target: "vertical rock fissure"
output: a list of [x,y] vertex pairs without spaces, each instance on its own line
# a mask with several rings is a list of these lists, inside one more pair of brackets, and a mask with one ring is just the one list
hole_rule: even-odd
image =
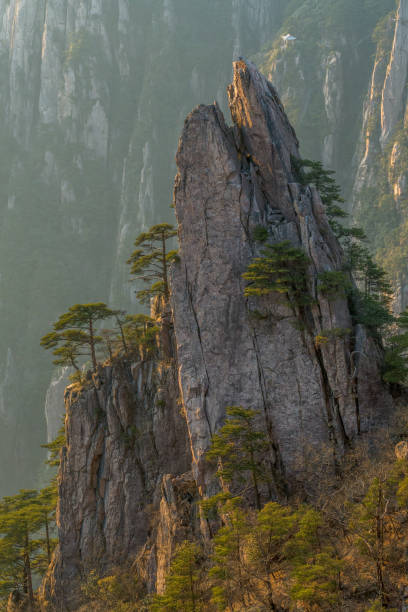
[[209,432],[211,437],[213,434],[211,424],[207,410],[207,397],[210,385],[210,381],[203,347],[202,343],[200,326],[198,321],[198,317],[193,303],[193,298],[192,293],[188,279],[187,274],[187,268],[186,270],[186,286],[188,294],[191,311],[193,315],[196,326],[197,336],[199,341],[202,358],[205,371],[206,379],[206,383],[202,395],[203,409],[205,416]]
[[[278,497],[287,492],[287,484],[285,481],[283,464],[278,444],[274,432],[273,423],[269,417],[268,410],[270,406],[267,395],[264,372],[261,363],[261,357],[258,345],[256,330],[251,326],[252,341],[256,359],[259,383],[259,387],[261,392],[264,416],[268,434],[268,440],[270,447],[270,466],[272,476]],[[248,301],[246,304],[248,317],[249,315]]]

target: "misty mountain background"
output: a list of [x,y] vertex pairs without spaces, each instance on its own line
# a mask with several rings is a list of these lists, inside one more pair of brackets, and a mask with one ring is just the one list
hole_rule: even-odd
[[[174,220],[171,205],[177,142],[186,115],[199,103],[210,103],[215,99],[226,109],[225,89],[231,78],[231,62],[240,56],[251,57],[274,83],[300,139],[302,156],[320,160],[336,171],[350,210],[365,226],[380,256],[385,243],[391,244],[404,221],[405,183],[405,115],[407,68],[397,51],[408,47],[403,19],[396,18],[396,0],[106,0],[0,0],[0,491],[1,495],[36,484],[41,475],[47,429],[43,406],[53,373],[52,359],[38,344],[60,313],[76,302],[106,301],[109,305],[137,311],[126,263],[136,236],[155,222]],[[400,296],[400,306],[405,305],[405,263],[388,253],[389,265]],[[397,78],[404,84],[399,107],[388,111],[383,99]],[[48,410],[60,415],[63,403],[62,388],[49,396]],[[388,233],[382,228],[383,242],[375,243],[385,213]],[[381,140],[384,112],[392,127]],[[280,37],[290,32],[297,40],[287,44]],[[383,198],[388,184],[392,197],[384,205]],[[400,11],[408,10],[408,2],[401,0]],[[387,74],[397,73],[391,84]]]

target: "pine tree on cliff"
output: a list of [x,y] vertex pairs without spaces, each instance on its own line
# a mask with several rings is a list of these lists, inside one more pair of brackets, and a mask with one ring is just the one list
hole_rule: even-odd
[[163,296],[167,302],[170,294],[169,287],[168,267],[170,263],[177,258],[177,250],[167,251],[167,241],[177,235],[177,230],[170,224],[164,223],[153,226],[146,232],[139,235],[134,244],[137,248],[132,254],[127,263],[131,266],[131,274],[137,279],[149,284],[148,288],[136,292],[137,298],[143,303],[149,302],[151,298],[158,295]]
[[107,307],[106,303],[98,302],[100,303],[78,304],[70,307],[67,313],[60,316],[58,320],[54,325],[54,330],[42,338],[41,345],[47,349],[54,349],[53,354],[58,358],[53,362],[58,365],[69,365],[79,370],[77,359],[85,353],[82,352],[85,347],[89,350],[94,370],[97,368],[96,349],[97,345],[102,341],[101,337],[97,335],[95,330],[96,324],[109,318],[114,316],[115,312]]
[[170,571],[166,578],[166,588],[164,594],[155,596],[150,607],[151,612],[159,612],[181,610],[188,612],[204,612],[207,608],[205,601],[205,587],[202,563],[203,554],[199,544],[195,542],[185,541],[179,547],[171,564]]
[[207,460],[218,463],[218,469],[217,474],[223,483],[230,483],[234,481],[245,483],[245,475],[249,474],[252,481],[257,507],[261,509],[261,500],[260,483],[267,478],[266,469],[261,460],[269,448],[266,433],[256,430],[255,423],[256,411],[238,406],[231,406],[226,409],[227,419],[224,426],[212,437],[212,444],[206,456]]
[[257,257],[252,260],[243,276],[248,283],[244,292],[245,297],[269,295],[273,293],[285,294],[296,305],[305,305],[313,301],[307,289],[307,273],[310,261],[304,250],[294,247],[288,240],[271,245],[267,245],[261,252],[261,257]]

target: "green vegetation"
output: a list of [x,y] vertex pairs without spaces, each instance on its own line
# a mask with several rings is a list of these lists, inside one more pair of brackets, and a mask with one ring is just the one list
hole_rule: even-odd
[[[278,610],[285,612],[299,608],[312,612],[387,610],[396,610],[400,599],[400,587],[404,582],[405,571],[404,542],[408,534],[405,519],[408,496],[408,465],[406,461],[395,461],[388,453],[393,440],[386,437],[384,432],[383,445],[377,447],[374,458],[362,441],[344,462],[341,482],[324,473],[308,503],[301,503],[296,495],[286,503],[268,502],[259,509],[253,509],[242,498],[220,493],[213,497],[217,499],[219,523],[211,542],[204,545],[193,539],[182,544],[175,553],[163,596],[141,599],[141,609],[154,611],[207,610],[211,612],[233,610]],[[211,461],[217,454],[219,440],[215,439],[209,454]]]
[[185,541],[178,548],[174,557],[169,574],[166,579],[166,586],[165,593],[160,596],[158,595],[153,598],[153,602],[150,606],[150,611],[153,612],[182,610],[186,612],[205,612],[206,608],[204,582],[203,584],[204,574],[202,566],[203,552],[198,543],[194,542]]
[[[89,573],[85,582],[82,586],[82,591],[87,600],[95,604],[95,608],[107,610],[110,612],[134,612],[135,608],[135,602],[141,602],[141,599],[146,595],[146,590],[143,582],[134,571],[127,569],[118,569],[116,573],[112,575],[104,577],[100,577],[94,570]],[[147,612],[148,608],[141,604],[138,608],[139,612]]]
[[148,288],[137,292],[138,299],[143,303],[149,302],[151,298],[158,295],[163,296],[167,302],[169,298],[169,289],[168,268],[171,262],[177,258],[177,250],[167,252],[167,241],[177,235],[177,230],[171,225],[164,223],[152,227],[146,232],[139,235],[134,244],[137,248],[132,254],[128,261],[131,266],[131,274],[137,279],[149,284]]
[[[317,291],[331,301],[343,296],[347,297],[354,323],[364,324],[372,336],[380,340],[387,332],[394,319],[389,307],[392,296],[392,289],[385,272],[374,260],[368,248],[361,243],[367,239],[361,228],[346,226],[347,215],[341,206],[343,202],[339,187],[333,177],[333,171],[326,170],[320,162],[292,158],[292,168],[297,179],[303,187],[313,183],[318,190],[325,208],[330,226],[343,248],[344,254],[342,269],[325,271],[318,274]],[[267,229],[259,226],[254,233],[264,244],[260,257],[254,257],[243,276],[248,282],[244,292],[245,296],[262,296],[272,294],[285,294],[290,304],[304,308],[313,303],[314,299],[309,290],[308,272],[310,261],[305,253],[287,241],[274,244],[265,244],[268,234]],[[329,332],[327,336],[320,334],[317,338],[317,346],[324,344],[333,334]],[[301,325],[308,328],[304,320]]]
[[79,371],[79,366],[77,362],[78,357],[85,353],[82,352],[85,346],[89,350],[94,370],[97,368],[96,349],[97,345],[101,343],[102,338],[95,333],[95,326],[102,321],[113,316],[114,312],[103,303],[93,303],[89,304],[78,304],[70,307],[68,311],[59,317],[58,321],[54,325],[54,331],[49,333],[42,338],[41,345],[47,349],[54,349],[53,354],[58,358],[53,362],[58,365],[69,365]]
[[51,487],[39,492],[34,490],[23,490],[15,496],[3,498],[0,503],[0,598],[6,598],[11,591],[20,590],[26,595],[32,610],[35,606],[33,583],[33,575],[43,575],[50,562],[52,550],[56,543],[50,536],[50,527],[54,521],[56,498],[54,489]]
[[262,256],[253,259],[243,277],[248,283],[243,294],[247,297],[268,295],[274,293],[286,295],[291,303],[295,305],[305,305],[313,301],[307,289],[307,272],[310,262],[306,254],[300,249],[292,246],[288,240],[271,245],[267,245],[262,251]]
[[387,340],[387,346],[384,363],[384,373],[383,377],[386,382],[397,384],[406,384],[408,375],[408,308],[396,319],[396,324],[398,333],[390,336]]
[[[366,96],[369,72],[372,68],[372,56],[375,51],[375,43],[371,37],[380,21],[395,8],[395,0],[361,0],[357,2],[350,0],[305,0],[289,4],[288,18],[283,22],[278,35],[290,33],[297,37],[295,44],[283,45],[279,35],[254,59],[265,75],[272,74],[286,111],[301,143],[303,155],[314,159],[322,159],[322,142],[336,130],[334,157],[337,172],[341,172],[341,183],[349,190],[351,177],[350,164],[361,127],[361,104]],[[335,85],[341,84],[342,91],[340,112],[336,119],[339,125],[333,125],[333,118],[327,114],[324,85],[325,74]],[[348,66],[346,79],[343,72],[344,66]],[[358,58],[354,52],[357,45],[359,49]],[[348,130],[340,130],[345,123]]]
[[351,290],[352,286],[349,276],[344,272],[340,270],[321,272],[318,276],[318,290],[327,297],[333,299],[339,296],[343,296],[347,290]]
[[247,481],[246,475],[250,474],[258,510],[261,506],[260,482],[267,480],[267,472],[263,462],[264,457],[269,447],[267,437],[265,433],[256,428],[255,422],[259,412],[238,406],[231,406],[226,409],[226,422],[219,432],[213,436],[211,449],[206,453],[207,460],[216,464],[218,468],[217,473],[224,489],[225,485],[236,481],[242,485]]

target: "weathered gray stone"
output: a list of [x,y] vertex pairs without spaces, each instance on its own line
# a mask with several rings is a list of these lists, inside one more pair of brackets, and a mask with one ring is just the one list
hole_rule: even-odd
[[[240,405],[259,410],[258,425],[267,432],[270,443],[269,458],[276,491],[261,491],[264,500],[282,494],[308,465],[309,457],[329,454],[339,460],[346,446],[358,435],[380,424],[393,402],[382,385],[380,373],[381,351],[360,325],[354,328],[344,295],[328,301],[319,291],[318,272],[339,269],[343,253],[329,226],[317,189],[297,185],[291,158],[298,156],[298,143],[273,87],[251,64],[241,61],[234,64],[234,79],[228,93],[234,126],[228,127],[217,104],[197,107],[187,118],[177,154],[178,173],[175,186],[175,205],[179,227],[180,259],[172,268],[172,311],[157,300],[153,313],[161,326],[159,360],[149,363],[121,364],[103,368],[89,378],[87,388],[79,392],[69,386],[66,397],[67,444],[62,453],[58,518],[60,543],[41,591],[44,610],[75,610],[80,601],[79,580],[92,568],[104,574],[117,565],[133,563],[151,590],[163,591],[164,577],[176,544],[202,528],[195,500],[219,489],[219,484],[205,458],[213,434],[223,425],[227,405]],[[243,297],[245,284],[242,275],[253,256],[259,254],[259,246],[251,236],[259,224],[267,229],[269,245],[286,239],[309,254],[309,292],[315,298],[310,306],[291,305],[284,296]]]
[[382,96],[381,115],[381,132],[380,141],[383,148],[386,144],[403,113],[405,100],[405,93],[408,65],[408,0],[400,0],[399,6],[396,19],[396,24],[393,44],[390,61],[388,67]]
[[[154,516],[160,516],[162,490],[171,491],[171,475],[163,479],[164,474],[182,474],[190,468],[190,462],[187,431],[177,404],[177,381],[172,367],[158,370],[157,365],[148,362],[135,367],[125,364],[101,368],[86,390],[78,392],[74,386],[68,387],[66,393],[66,428],[67,442],[62,451],[59,479],[58,527],[59,544],[41,590],[43,610],[76,610],[81,601],[80,582],[91,569],[105,576],[111,568],[131,564],[148,542]],[[168,565],[177,536],[175,522],[172,541],[159,533],[161,543],[154,566],[162,572],[164,564]],[[158,400],[158,388],[165,389],[164,399]],[[156,569],[152,576],[145,576],[155,586]],[[154,559],[157,549],[152,541]]]
[[[262,423],[270,434],[276,472],[289,477],[307,461],[307,448],[331,444],[338,455],[353,437],[377,423],[392,406],[391,399],[381,386],[379,369],[380,355],[374,343],[360,329],[359,352],[368,358],[353,360],[355,336],[346,300],[342,297],[329,301],[316,290],[318,272],[340,269],[341,250],[328,225],[320,198],[316,190],[296,185],[291,166],[291,156],[298,156],[297,140],[273,88],[251,63],[240,61],[234,64],[234,78],[229,95],[234,127],[228,128],[217,105],[197,108],[187,119],[177,155],[178,173],[175,190],[175,206],[179,225],[180,261],[174,268],[172,294],[181,386],[191,443],[195,478],[204,492],[211,483],[211,475],[204,460],[212,435],[223,423],[227,405],[242,405],[260,410]],[[258,247],[251,238],[252,231],[259,223],[268,229],[270,243],[286,240],[303,249],[310,257],[310,291],[317,300],[306,315],[306,329],[299,331],[301,315],[276,296],[245,299],[242,275]],[[314,337],[327,333],[332,338],[318,347]],[[259,310],[264,318],[253,316]]]

